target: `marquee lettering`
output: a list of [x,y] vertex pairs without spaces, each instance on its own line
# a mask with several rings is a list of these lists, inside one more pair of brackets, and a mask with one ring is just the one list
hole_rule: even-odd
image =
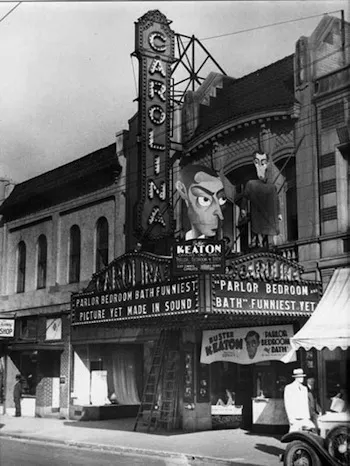
[[156,58],[155,58],[152,62],[151,66],[149,70],[150,74],[152,75],[156,73],[158,73],[163,77],[165,78],[166,76],[165,69],[164,71],[163,65],[160,59]]
[[160,172],[160,157],[157,153],[154,158],[154,172],[157,176]]
[[165,200],[166,196],[166,186],[164,182],[161,183],[159,188],[155,182],[151,180],[149,183],[149,198],[152,199],[155,197],[155,193],[161,200]]
[[149,144],[148,144],[150,149],[160,151],[164,151],[165,149],[165,145],[156,143],[154,139],[154,131],[153,129],[149,129]]
[[153,105],[149,110],[149,115],[151,122],[157,125],[162,125],[164,122],[166,118],[166,114],[162,107],[161,107],[158,105]]
[[141,155],[141,171],[142,175],[140,189],[141,193],[137,208],[137,235],[142,237],[146,231],[148,239],[159,239],[169,235],[173,232],[173,210],[169,193],[170,176],[169,171],[170,141],[170,85],[171,65],[174,60],[174,33],[170,28],[168,19],[157,10],[146,13],[136,24],[136,45],[137,53],[140,63],[140,85],[139,118],[141,141],[140,147]]
[[[149,44],[154,51],[159,52],[165,52],[166,48],[165,44],[167,39],[165,35],[163,33],[159,32],[154,32],[150,34],[149,39]],[[160,41],[164,45],[158,45],[156,44],[156,40]]]
[[149,96],[152,100],[156,94],[160,99],[163,102],[167,101],[166,100],[165,94],[166,88],[165,84],[163,82],[155,80],[150,80],[149,83]]
[[157,206],[153,208],[150,215],[148,219],[148,222],[150,225],[154,223],[159,223],[165,227],[166,225],[163,217],[158,206]]

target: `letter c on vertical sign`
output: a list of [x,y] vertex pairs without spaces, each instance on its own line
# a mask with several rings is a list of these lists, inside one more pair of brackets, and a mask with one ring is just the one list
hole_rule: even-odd
[[156,39],[163,43],[164,44],[166,43],[166,37],[163,33],[159,32],[153,32],[149,35],[148,42],[149,40],[149,44],[154,51],[159,52],[165,52],[166,48],[166,46],[165,45],[157,45],[155,42]]

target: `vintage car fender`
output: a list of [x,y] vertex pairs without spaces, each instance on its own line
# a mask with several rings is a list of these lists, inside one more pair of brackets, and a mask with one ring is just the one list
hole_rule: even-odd
[[[339,464],[328,452],[326,448],[325,441],[323,438],[316,434],[310,433],[311,432],[295,431],[297,432],[292,432],[285,435],[281,438],[281,443],[288,443],[297,440],[301,441],[307,444],[312,447],[319,457],[323,464],[330,466],[339,466]],[[282,454],[281,461],[284,459]]]

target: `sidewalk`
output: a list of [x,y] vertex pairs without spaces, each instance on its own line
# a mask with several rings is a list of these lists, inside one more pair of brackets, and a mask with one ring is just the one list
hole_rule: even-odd
[[186,459],[196,460],[196,464],[218,465],[275,466],[280,465],[278,456],[286,448],[279,440],[279,436],[251,434],[243,429],[220,430],[186,433],[157,434],[133,431],[134,422],[133,418],[102,421],[90,421],[86,422],[43,418],[22,417],[18,418],[0,415],[0,442],[2,436],[6,436],[90,448],[102,449],[122,453],[130,453],[178,458],[186,461],[178,464],[188,464]]

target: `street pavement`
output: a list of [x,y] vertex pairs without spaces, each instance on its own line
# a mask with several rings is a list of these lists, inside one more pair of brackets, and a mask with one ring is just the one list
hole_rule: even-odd
[[285,447],[280,441],[280,435],[254,434],[242,429],[215,430],[189,433],[178,432],[172,433],[150,433],[139,431],[133,432],[134,418],[99,421],[74,421],[49,418],[13,417],[6,415],[0,415],[0,445],[2,436],[13,438],[32,440],[75,447],[103,450],[123,454],[136,454],[163,457],[168,459],[166,464],[172,464],[191,465],[195,464],[229,466],[235,465],[258,466],[276,466],[281,465],[279,458]]

